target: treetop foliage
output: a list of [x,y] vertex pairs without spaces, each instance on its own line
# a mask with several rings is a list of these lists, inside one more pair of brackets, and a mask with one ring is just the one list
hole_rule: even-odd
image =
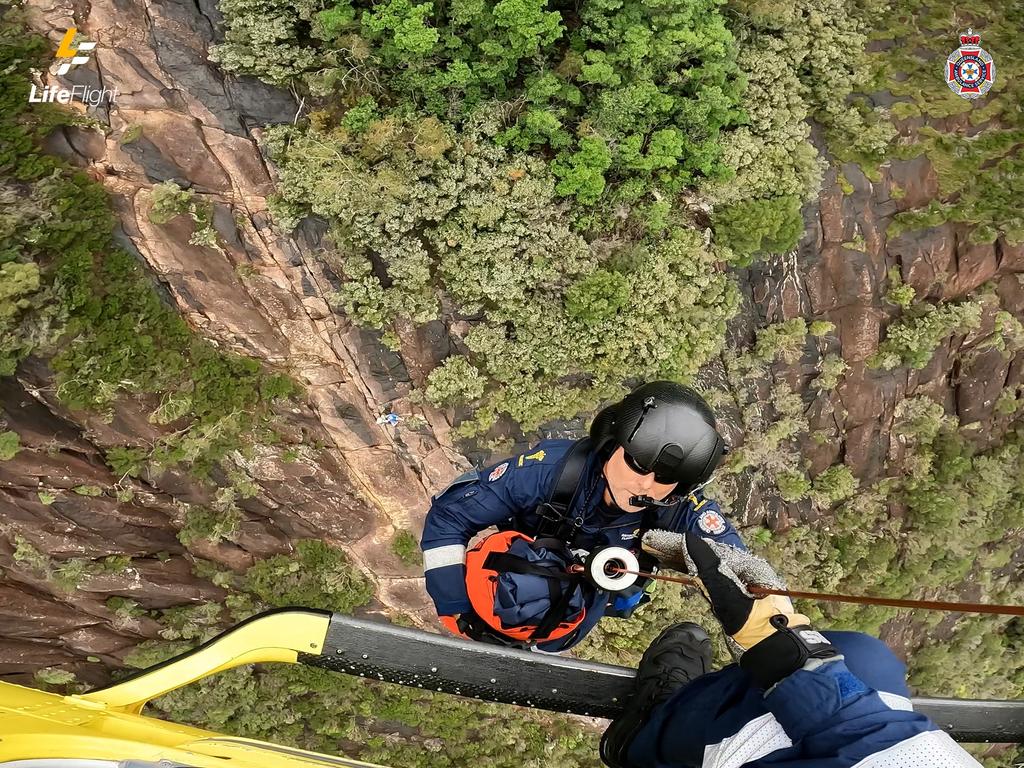
[[[424,323],[451,312],[469,327],[461,348],[478,376],[467,376],[465,363],[447,363],[435,372],[427,394],[438,403],[475,405],[478,419],[463,434],[484,431],[501,415],[529,428],[558,415],[570,415],[622,390],[615,364],[635,376],[689,377],[720,345],[707,336],[735,311],[735,293],[720,269],[794,248],[804,228],[800,206],[818,190],[823,164],[809,140],[809,116],[856,136],[863,132],[864,116],[847,104],[873,4],[846,8],[819,0],[802,0],[785,7],[739,0],[727,7],[718,0],[593,0],[573,9],[541,0],[461,0],[442,2],[341,0],[323,8],[306,0],[292,7],[273,0],[227,0],[225,9],[226,39],[212,54],[227,69],[290,85],[309,95],[309,120],[269,133],[268,149],[282,170],[274,217],[287,228],[309,213],[332,220],[344,284],[336,302],[363,324],[383,330],[386,343],[397,349],[396,322]],[[673,274],[663,287],[682,294],[639,305],[641,265],[685,240],[703,271],[688,288]],[[652,329],[675,336],[675,341],[653,340]],[[647,271],[658,284],[666,273]]]
[[[475,402],[478,414],[463,432],[486,431],[501,413],[528,427],[596,405],[601,399],[618,393],[623,369],[649,377],[688,378],[721,347],[726,320],[734,314],[739,298],[698,232],[676,228],[662,237],[609,250],[602,257],[566,222],[566,203],[558,200],[555,175],[541,159],[488,142],[485,119],[458,141],[441,131],[428,150],[416,143],[441,125],[424,131],[422,123],[385,118],[358,136],[337,128],[330,134],[279,127],[270,133],[269,147],[280,169],[285,201],[294,200],[335,221],[334,237],[345,256],[342,266],[347,278],[337,299],[355,318],[384,329],[401,316],[421,323],[437,317],[443,300],[460,314],[477,318],[463,339],[471,358],[452,357],[432,373],[426,394],[437,403]],[[563,382],[570,377],[586,377],[586,387],[567,388]],[[330,140],[345,150],[344,160],[325,148]]]
[[732,171],[720,162],[719,133],[745,119],[739,105],[744,81],[736,62],[736,46],[716,0],[643,2],[639,0],[587,2],[576,13],[550,9],[544,0],[465,0],[452,3],[344,0],[318,12],[310,2],[294,5],[258,0],[229,0],[222,4],[228,27],[225,41],[210,54],[228,70],[258,75],[273,83],[300,82],[319,95],[340,93],[344,107],[356,107],[368,95],[387,113],[427,113],[460,128],[481,104],[502,111],[502,131],[493,139],[500,144],[547,153],[561,182],[559,192],[591,205],[600,198],[608,181],[629,182],[627,194],[633,196],[649,187],[676,193],[699,178],[727,179]]

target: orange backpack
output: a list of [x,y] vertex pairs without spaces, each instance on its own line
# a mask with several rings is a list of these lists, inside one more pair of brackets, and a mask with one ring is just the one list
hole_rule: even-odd
[[[580,609],[575,616],[566,616],[573,590],[565,586],[582,582],[581,576],[542,567],[509,553],[513,541],[521,539],[532,545],[537,543],[533,538],[515,531],[503,531],[488,536],[467,552],[466,559],[467,574],[466,579],[468,595],[475,613],[495,632],[515,640],[530,642],[555,640],[566,636],[581,624],[586,614],[585,608]],[[552,607],[537,625],[505,627],[494,611],[499,574],[508,572],[537,576],[551,580]],[[543,538],[543,544],[554,543],[558,548],[565,549],[563,543]]]

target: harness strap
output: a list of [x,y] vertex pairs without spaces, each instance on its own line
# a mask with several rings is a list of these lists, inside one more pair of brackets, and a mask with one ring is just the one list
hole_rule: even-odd
[[578,581],[580,578],[578,574],[571,574],[567,572],[561,572],[531,563],[520,557],[504,552],[491,552],[484,561],[483,567],[488,570],[525,575],[530,575],[560,581]]
[[[546,638],[566,617],[574,590],[566,588],[558,590],[554,579],[547,581],[551,602],[551,607],[531,634],[530,639],[538,638]],[[575,581],[579,581],[579,577],[576,577]]]
[[592,438],[586,437],[574,442],[560,465],[557,477],[550,491],[547,499],[538,509],[540,520],[535,535],[556,537],[564,541],[566,536],[565,525],[568,511],[572,508],[579,490],[580,480],[593,446]]
[[484,569],[502,572],[536,576],[544,578],[549,591],[550,607],[536,627],[529,635],[529,639],[545,638],[565,619],[575,589],[561,587],[561,582],[582,583],[582,575],[556,571],[531,563],[520,557],[504,552],[491,552],[483,562]]

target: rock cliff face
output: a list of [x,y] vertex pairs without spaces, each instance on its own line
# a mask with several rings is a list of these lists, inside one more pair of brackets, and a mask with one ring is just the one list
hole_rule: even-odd
[[[419,532],[430,495],[467,464],[450,443],[445,415],[410,403],[409,391],[449,349],[448,335],[442,322],[403,331],[401,357],[330,309],[327,298],[338,279],[319,256],[323,231],[309,221],[290,239],[271,227],[265,202],[275,183],[257,145],[259,125],[292,120],[302,108],[290,96],[251,79],[226,77],[207,61],[207,48],[218,36],[219,15],[212,0],[94,0],[90,3],[30,1],[35,27],[55,42],[73,25],[98,42],[94,62],[72,70],[68,81],[119,90],[115,103],[96,112],[105,132],[68,129],[52,139],[51,148],[94,174],[109,189],[121,224],[120,240],[146,264],[191,325],[218,344],[285,367],[308,388],[307,404],[279,414],[282,428],[324,448],[287,463],[268,456],[245,464],[261,492],[239,503],[246,516],[235,542],[193,546],[199,555],[239,572],[258,558],[287,551],[295,538],[321,537],[343,546],[376,583],[383,606],[424,621],[431,615],[415,568],[402,564],[389,545],[396,530]],[[814,473],[842,459],[863,479],[875,478],[902,447],[890,434],[895,406],[905,396],[928,394],[948,403],[964,423],[990,420],[1000,391],[1022,383],[1022,361],[982,350],[967,367],[960,353],[979,344],[993,321],[969,338],[953,337],[923,371],[875,371],[866,366],[896,308],[882,301],[888,268],[897,267],[919,297],[954,299],[995,278],[1004,308],[1024,314],[1024,247],[970,245],[953,224],[886,239],[885,226],[896,212],[921,205],[937,194],[936,178],[926,159],[888,163],[879,182],[870,182],[853,164],[841,168],[854,193],[843,195],[832,169],[817,205],[806,209],[807,233],[797,251],[756,265],[739,274],[747,305],[731,331],[735,342],[749,341],[758,326],[797,317],[831,320],[837,328],[792,366],[776,366],[772,373],[806,395],[811,428],[836,434],[836,440],[807,448]],[[110,595],[130,596],[147,609],[222,598],[219,587],[195,576],[175,533],[181,522],[181,502],[208,502],[208,492],[180,472],[167,472],[150,483],[136,482],[133,502],[69,492],[73,488],[122,484],[102,460],[102,448],[156,437],[145,415],[155,404],[125,399],[108,424],[91,414],[67,412],[54,400],[45,363],[30,359],[0,385],[4,415],[26,449],[0,466],[0,565],[6,576],[0,587],[0,675],[20,678],[40,667],[80,662],[91,655],[115,666],[138,640],[157,636],[153,620],[119,621],[104,603]],[[71,596],[15,562],[15,532],[45,556],[58,559],[132,555],[132,566],[123,572],[93,575]],[[220,249],[188,244],[193,225],[184,215],[158,227],[147,217],[152,186],[172,178],[212,205]],[[742,522],[758,522],[767,510],[780,529],[794,510],[750,487],[736,510]],[[851,366],[838,390],[811,396],[808,385],[826,353],[840,353]],[[384,411],[419,417],[420,429],[376,424]],[[88,683],[102,680],[98,665],[81,665],[80,673]],[[65,490],[48,505],[37,492]]]
[[[112,2],[32,4],[34,27],[56,42],[71,25],[98,42],[94,62],[71,71],[68,82],[119,91],[113,104],[94,113],[105,131],[68,130],[51,138],[50,148],[103,180],[120,221],[119,240],[147,265],[190,324],[214,343],[286,369],[309,392],[305,406],[277,414],[278,429],[293,432],[295,441],[318,447],[289,462],[258,456],[244,465],[261,492],[239,503],[246,517],[234,542],[191,546],[198,555],[240,572],[256,559],[288,551],[294,539],[316,537],[341,545],[376,582],[378,598],[388,609],[415,617],[428,615],[416,568],[403,564],[390,548],[396,530],[418,533],[430,495],[465,466],[465,459],[451,449],[444,417],[409,403],[410,377],[401,359],[330,309],[324,297],[336,288],[336,278],[317,260],[322,232],[312,224],[290,239],[271,229],[265,201],[275,186],[255,141],[259,125],[292,120],[298,108],[291,97],[253,80],[226,79],[205,59],[218,17],[214,4]],[[16,674],[94,656],[116,665],[126,650],[159,629],[152,620],[118,627],[103,600],[112,595],[131,597],[148,609],[220,598],[222,590],[194,576],[176,535],[184,503],[209,502],[209,492],[181,472],[166,472],[150,484],[114,476],[101,458],[104,447],[155,440],[158,433],[146,417],[156,403],[124,399],[108,424],[93,414],[67,412],[54,399],[45,363],[31,358],[0,384],[4,416],[24,447],[12,461],[0,462],[0,504],[3,508],[0,562],[5,574],[0,600],[4,628],[0,641],[0,675]],[[91,576],[73,595],[64,594],[14,560],[15,535],[53,560],[130,554],[133,566],[119,575]],[[147,217],[152,186],[171,178],[211,205],[220,249],[189,245],[193,222],[183,215],[160,227]],[[417,429],[375,423],[383,412],[420,416]],[[86,491],[128,485],[137,493],[131,503]],[[40,490],[58,497],[51,504],[40,501]]]
[[[854,163],[830,169],[816,205],[805,208],[806,233],[796,252],[769,259],[739,273],[746,302],[732,328],[735,343],[752,342],[755,328],[799,317],[834,322],[835,330],[813,344],[809,339],[801,359],[794,365],[773,364],[772,377],[803,393],[810,429],[835,436],[819,445],[809,441],[802,449],[812,476],[841,460],[864,482],[883,476],[887,464],[897,467],[904,454],[901,439],[891,434],[896,407],[904,398],[926,395],[941,403],[965,425],[984,423],[976,438],[983,445],[999,441],[1010,421],[994,409],[1001,391],[1024,384],[1024,363],[1020,355],[1008,356],[984,343],[994,329],[994,312],[985,313],[981,327],[967,335],[955,335],[940,344],[928,366],[918,371],[900,367],[889,372],[866,365],[900,308],[885,301],[889,270],[895,268],[919,300],[960,300],[987,282],[994,282],[1001,307],[1018,318],[1022,317],[1024,290],[1020,278],[1024,249],[1001,240],[989,245],[970,244],[964,227],[949,223],[888,238],[885,231],[895,214],[922,206],[939,195],[935,173],[926,157],[883,164],[881,179],[872,183]],[[745,522],[757,522],[769,511],[768,520],[775,528],[785,528],[787,516],[799,513],[795,505],[779,510],[780,501],[754,493],[742,494],[736,514]],[[834,392],[815,391],[808,386],[828,353],[839,354],[850,366]],[[840,170],[854,189],[845,196],[837,181]],[[896,199],[893,189],[906,192]]]

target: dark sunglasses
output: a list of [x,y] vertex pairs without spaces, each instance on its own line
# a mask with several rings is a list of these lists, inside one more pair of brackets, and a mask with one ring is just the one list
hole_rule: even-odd
[[[624,460],[627,466],[635,473],[642,476],[651,474],[651,470],[644,468],[627,452],[623,451]],[[664,475],[660,473],[655,473],[654,480],[660,484],[677,484],[678,481],[673,477]]]

